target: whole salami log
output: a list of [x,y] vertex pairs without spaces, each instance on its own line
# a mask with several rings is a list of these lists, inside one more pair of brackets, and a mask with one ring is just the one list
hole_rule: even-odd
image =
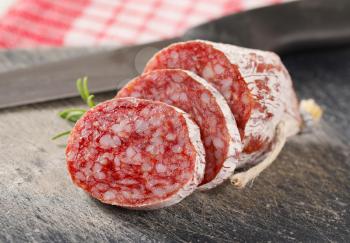
[[[219,92],[206,81],[198,76],[191,72],[177,69],[163,69],[149,72],[142,75],[129,82],[124,88],[119,91],[116,97],[133,97],[161,101],[179,108],[190,114],[193,119],[199,126],[206,153],[206,165],[204,178],[200,185],[199,189],[209,189],[214,187],[221,183],[232,174],[238,162],[238,158],[242,148],[240,135],[233,116],[224,98]],[[168,134],[170,140],[175,134]]]
[[87,112],[76,124],[70,135],[66,150],[66,157],[68,170],[74,183],[94,197],[103,202],[128,208],[141,209],[154,209],[175,204],[193,192],[203,178],[205,161],[203,145],[200,140],[200,132],[198,126],[190,119],[188,115],[179,109],[163,103],[133,98],[120,98],[111,100],[101,103]]
[[[240,47],[232,45],[218,43],[216,47],[222,50],[228,50],[231,54],[231,62],[237,65],[239,70],[254,98],[257,100],[258,112],[252,112],[251,117],[246,126],[246,136],[255,137],[261,137],[263,142],[271,148],[273,145],[269,143],[274,139],[277,126],[282,120],[285,124],[286,137],[292,136],[296,134],[300,131],[301,121],[298,101],[295,93],[290,75],[280,59],[279,56],[272,52],[258,50]],[[270,149],[264,148],[262,154],[258,151],[254,153],[248,153],[249,158],[247,158],[247,153],[242,154],[238,167],[250,166],[259,162],[266,157]],[[250,152],[247,139],[246,144],[245,151]]]
[[291,83],[288,73],[276,55],[272,53],[236,47],[235,46],[199,40],[173,44],[157,53],[146,65],[145,72],[157,69],[172,68],[179,68],[192,71],[205,79],[212,84],[222,93],[229,105],[239,127],[244,147],[238,166],[241,167],[254,164],[259,162],[267,156],[267,152],[272,149],[272,144],[276,131],[276,127],[286,114],[288,114],[288,123],[293,126],[289,134],[294,134],[299,130],[300,122],[300,117],[298,113],[298,104]]
[[238,188],[244,187],[247,183],[255,178],[275,160],[282,149],[288,137],[295,135],[303,129],[309,129],[316,124],[322,115],[322,110],[313,100],[301,101],[300,107],[293,87],[291,77],[280,59],[275,53],[233,46],[231,45],[219,44],[224,48],[230,48],[234,54],[232,61],[237,64],[242,75],[248,84],[252,84],[252,92],[256,97],[261,97],[262,103],[262,107],[265,112],[265,118],[271,118],[261,121],[267,124],[268,137],[271,141],[268,148],[264,150],[264,154],[260,154],[253,160],[247,160],[243,159],[239,167],[255,165],[251,167],[246,171],[235,174],[231,177],[231,182]]

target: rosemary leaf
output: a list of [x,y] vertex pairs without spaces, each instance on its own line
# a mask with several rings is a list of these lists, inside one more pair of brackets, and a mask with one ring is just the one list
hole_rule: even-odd
[[80,119],[83,115],[86,112],[84,111],[72,111],[70,112],[69,112],[65,119],[69,121],[74,123]]
[[59,138],[70,134],[71,131],[69,130],[67,131],[66,131],[59,133],[50,139],[55,140]]
[[82,99],[86,102],[87,98],[85,95],[83,84],[82,80],[80,77],[76,82],[76,87]]
[[59,115],[62,119],[66,119],[69,113],[74,112],[76,111],[85,113],[86,111],[85,109],[75,108],[69,108],[71,109],[67,109],[62,111],[58,113]]
[[95,97],[94,95],[89,95],[87,99],[87,105],[91,108],[95,106],[95,104],[93,100]]
[[84,101],[87,102],[87,100],[90,95],[88,87],[88,78],[85,76],[83,79],[82,87],[82,91],[84,95],[85,98]]

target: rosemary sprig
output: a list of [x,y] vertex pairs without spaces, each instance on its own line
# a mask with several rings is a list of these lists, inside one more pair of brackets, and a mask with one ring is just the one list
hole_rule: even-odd
[[[85,77],[83,78],[79,78],[76,82],[76,87],[82,99],[87,105],[90,109],[91,108],[95,106],[94,98],[96,97],[94,95],[90,94],[88,87],[88,79],[89,78]],[[62,111],[57,114],[61,117],[61,118],[70,122],[75,123],[82,117],[87,110],[86,109],[76,108],[70,108]],[[70,131],[66,131],[58,134],[51,138],[54,140],[64,136],[70,134]]]

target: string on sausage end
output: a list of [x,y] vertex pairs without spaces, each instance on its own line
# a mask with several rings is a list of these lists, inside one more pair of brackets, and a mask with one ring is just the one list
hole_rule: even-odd
[[230,177],[231,183],[237,188],[244,188],[247,184],[253,180],[273,162],[277,157],[286,142],[286,128],[285,123],[282,121],[277,125],[276,130],[276,134],[274,139],[273,148],[266,158],[263,161],[256,165],[252,167],[246,171],[235,174]]

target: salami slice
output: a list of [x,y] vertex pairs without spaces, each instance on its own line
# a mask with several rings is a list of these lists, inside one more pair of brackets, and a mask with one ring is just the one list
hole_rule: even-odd
[[77,122],[70,135],[66,150],[66,157],[68,170],[74,183],[94,197],[105,203],[136,209],[154,209],[175,204],[193,192],[203,178],[205,164],[204,149],[200,139],[200,132],[198,126],[190,119],[188,115],[179,109],[164,103],[133,98],[114,99],[104,102],[91,109]]
[[[223,95],[230,107],[232,112],[236,119],[238,127],[240,131],[244,148],[238,166],[241,167],[257,163],[263,159],[264,154],[271,146],[277,124],[285,114],[285,108],[291,115],[297,103],[288,73],[276,55],[266,52],[260,52],[256,50],[246,49],[230,45],[199,40],[173,44],[157,53],[146,65],[145,72],[157,69],[172,68],[179,68],[192,71],[201,76],[216,87]],[[293,114],[296,120],[299,119],[297,114]],[[287,108],[287,103],[294,103]]]
[[[160,101],[178,107],[191,115],[193,119],[199,126],[206,153],[206,165],[204,178],[199,189],[209,189],[214,187],[221,183],[232,174],[238,162],[238,158],[242,148],[239,132],[229,107],[224,98],[216,89],[203,79],[191,72],[177,69],[163,69],[149,72],[137,77],[120,90],[116,97],[127,97],[129,96]],[[174,134],[168,134],[167,138],[172,141]]]

